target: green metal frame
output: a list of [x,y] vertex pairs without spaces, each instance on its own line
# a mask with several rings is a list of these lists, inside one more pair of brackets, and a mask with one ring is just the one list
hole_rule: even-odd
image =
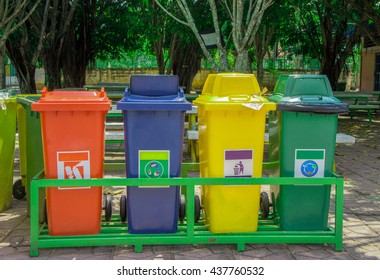
[[[333,244],[336,251],[342,251],[343,209],[343,195],[344,179],[337,175],[326,178],[287,178],[283,177],[259,178],[185,178],[162,178],[158,179],[134,178],[114,178],[70,180],[45,179],[42,171],[31,183],[31,217],[30,256],[38,256],[40,248],[92,246],[108,246],[129,245],[134,246],[135,252],[141,252],[144,245],[183,244],[236,244],[239,251],[243,251],[246,244],[289,243]],[[43,202],[38,200],[39,189],[57,186],[108,186],[127,186],[177,185],[186,186],[183,190],[186,196],[186,218],[184,222],[179,222],[178,231],[173,234],[128,234],[128,223],[121,223],[119,215],[113,215],[110,222],[105,222],[104,217],[101,222],[101,233],[93,235],[69,236],[49,236],[46,224],[40,225],[38,221],[38,204]],[[202,216],[200,222],[194,223],[194,198],[196,185],[270,185],[272,184],[280,185],[299,184],[307,184],[309,188],[315,185],[335,185],[336,190],[335,203],[335,225],[324,231],[281,231],[272,216],[267,219],[260,219],[257,232],[216,234],[211,233],[203,223]],[[187,164],[183,163],[183,175],[192,170],[199,170],[199,163],[193,163]],[[124,164],[111,163],[105,165],[105,170],[124,170]]]

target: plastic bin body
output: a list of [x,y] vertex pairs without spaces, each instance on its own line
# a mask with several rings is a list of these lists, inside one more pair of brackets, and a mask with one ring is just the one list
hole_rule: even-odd
[[[185,111],[191,109],[191,104],[186,101],[182,91],[179,92],[178,76],[148,75],[137,75],[131,77],[130,89],[127,89],[123,99],[117,103],[117,108],[123,111],[125,139],[126,167],[126,176],[130,178],[164,178],[181,176],[182,150],[184,130],[184,123]],[[128,232],[133,233],[172,233],[177,231],[179,202],[179,186],[137,187],[127,186],[127,193]]]
[[[291,177],[304,177],[308,178],[328,177],[332,176],[333,171],[338,115],[347,109],[346,105],[333,97],[331,88],[326,76],[322,75],[291,75],[280,77],[272,96],[268,99],[278,103],[278,111],[269,113],[269,125],[270,161],[279,161],[278,169],[272,170],[272,176]],[[275,214],[279,216],[279,225],[282,230],[325,230],[327,226],[330,198],[330,192],[331,186],[327,185],[313,186],[301,185],[270,186],[271,195]]]
[[[259,96],[260,88],[254,75],[225,73],[226,74],[212,74],[208,76],[201,96],[194,101],[198,108],[199,155],[200,161],[200,177],[260,177],[262,173],[262,168],[266,114],[268,110],[275,110],[275,104],[267,102],[265,98]],[[207,228],[214,233],[243,232],[257,231],[260,194],[260,185],[254,186],[202,186],[202,198],[201,200],[205,211]],[[256,109],[250,108],[257,106]]]
[[[42,143],[41,126],[40,113],[32,111],[31,107],[33,103],[38,101],[41,96],[39,95],[17,95],[17,119],[19,138],[20,166],[20,173],[23,185],[26,191],[27,207],[27,213],[30,214],[30,183],[34,176],[35,176],[44,169],[43,150]],[[45,190],[41,189],[39,193],[39,201],[41,202],[39,206],[39,220],[44,221],[44,210]]]
[[[110,106],[110,102],[104,91],[98,92],[72,91],[58,91],[48,92],[44,91],[39,101],[32,104],[32,110],[41,112],[41,123],[45,173],[45,177],[49,179],[80,179],[103,178],[105,118]],[[60,187],[48,188],[46,192],[49,234],[54,235],[71,235],[94,234],[99,233],[100,228],[102,205],[102,187]]]
[[5,99],[4,97],[1,97],[0,102],[0,213],[10,208],[12,203],[12,186],[13,182],[14,160],[15,137],[16,131],[16,99],[13,97]]

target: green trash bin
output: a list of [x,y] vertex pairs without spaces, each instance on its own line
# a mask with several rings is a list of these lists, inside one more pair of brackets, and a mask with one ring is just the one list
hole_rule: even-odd
[[16,135],[16,99],[13,97],[8,97],[7,92],[0,92],[0,213],[10,208],[12,203],[12,188],[14,165],[15,133]]
[[[279,163],[276,168],[272,170],[271,176],[314,178],[328,177],[332,176],[333,170],[338,118],[339,114],[348,113],[348,105],[334,98],[330,84],[325,75],[284,75],[280,76],[273,93],[267,100],[277,103],[277,111],[269,112],[269,155],[270,161],[275,161]],[[330,185],[311,186],[305,185],[285,185],[281,186],[271,186],[270,190],[272,199],[273,211],[282,230],[325,230],[327,226],[330,198]]]
[[[20,163],[20,167],[21,185],[19,180],[14,183],[13,188],[13,195],[22,193],[19,189],[22,186],[25,190],[27,202],[27,213],[30,214],[30,193],[29,191],[32,178],[44,169],[44,165],[42,143],[41,130],[40,113],[31,110],[31,105],[40,99],[41,95],[29,94],[31,95],[17,95],[17,119],[19,139]],[[40,202],[39,211],[39,220],[44,222],[45,216],[44,204]],[[39,193],[39,201],[44,203],[45,197],[45,190],[41,189]]]

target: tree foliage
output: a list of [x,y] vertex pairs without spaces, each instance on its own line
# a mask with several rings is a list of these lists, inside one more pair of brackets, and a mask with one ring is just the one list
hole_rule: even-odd
[[[40,60],[46,72],[46,83],[50,89],[61,87],[80,87],[84,85],[86,68],[92,65],[95,59],[118,59],[125,53],[138,50],[155,53],[160,73],[179,74],[182,84],[190,88],[191,81],[200,66],[200,60],[203,55],[216,71],[250,72],[252,59],[249,53],[253,49],[258,68],[258,76],[261,77],[263,59],[270,48],[280,42],[283,49],[292,54],[299,54],[320,60],[322,73],[327,74],[334,89],[346,61],[359,41],[360,36],[366,33],[375,43],[379,45],[380,21],[379,17],[380,7],[378,1],[364,0],[210,0],[205,1],[167,0],[84,0],[80,1],[76,0],[0,0],[0,54],[5,41],[8,54],[16,69],[22,91],[35,92],[34,74],[36,65]],[[204,31],[210,29],[216,33],[216,49],[211,49],[207,47],[200,34]]]

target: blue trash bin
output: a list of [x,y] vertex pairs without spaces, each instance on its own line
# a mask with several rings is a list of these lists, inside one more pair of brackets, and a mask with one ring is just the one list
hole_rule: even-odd
[[[126,163],[126,177],[131,178],[160,178],[179,177],[181,173],[182,153],[185,111],[191,109],[191,103],[187,102],[184,96],[183,90],[179,88],[179,81],[178,76],[158,75],[136,75],[131,77],[130,88],[126,89],[123,99],[117,103],[117,109],[123,110]],[[139,187],[127,186],[127,194],[126,205],[128,220],[128,233],[172,233],[177,231],[180,190],[180,186],[155,186],[149,187],[143,186]]]

